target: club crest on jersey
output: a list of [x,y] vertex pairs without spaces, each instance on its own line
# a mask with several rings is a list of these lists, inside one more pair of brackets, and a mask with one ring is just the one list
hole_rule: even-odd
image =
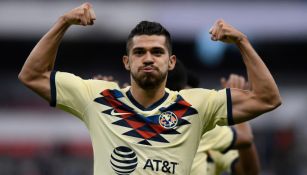
[[177,126],[178,121],[178,117],[172,112],[171,111],[168,111],[161,113],[159,117],[159,124],[163,127],[167,129],[171,129]]

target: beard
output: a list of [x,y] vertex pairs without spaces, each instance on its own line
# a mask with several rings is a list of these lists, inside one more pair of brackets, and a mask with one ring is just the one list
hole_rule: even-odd
[[134,80],[138,86],[139,86],[143,89],[153,89],[161,85],[161,83],[165,80],[167,76],[167,72],[163,72],[157,71],[159,73],[153,74],[155,73],[139,73],[139,74],[131,72],[131,75]]

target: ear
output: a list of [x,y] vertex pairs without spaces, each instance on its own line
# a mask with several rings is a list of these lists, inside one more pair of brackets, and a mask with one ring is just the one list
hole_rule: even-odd
[[129,58],[127,55],[124,55],[122,59],[124,65],[126,70],[130,71]]
[[173,70],[176,64],[176,57],[177,56],[174,55],[170,56],[168,67],[168,70]]

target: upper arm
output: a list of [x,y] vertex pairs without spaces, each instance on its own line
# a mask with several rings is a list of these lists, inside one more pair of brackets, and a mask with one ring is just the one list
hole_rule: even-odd
[[273,109],[275,108],[271,104],[267,103],[263,100],[262,100],[258,97],[251,91],[238,89],[232,88],[231,91],[232,110],[232,114],[234,122],[235,123],[239,123],[250,120],[260,115]]
[[[49,102],[51,101],[51,92],[50,83],[51,71],[48,71],[40,75],[32,77],[31,79],[28,79],[27,76],[22,75],[24,74],[19,74],[19,77],[18,77],[22,83],[39,95],[45,99]],[[25,74],[32,74],[29,72],[22,72]]]

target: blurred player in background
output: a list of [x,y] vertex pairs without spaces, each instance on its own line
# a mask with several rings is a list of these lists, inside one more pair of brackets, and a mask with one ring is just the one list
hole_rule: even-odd
[[96,18],[92,6],[87,2],[61,16],[48,32],[41,38],[28,57],[19,75],[19,79],[28,87],[48,101],[51,105],[62,109],[74,115],[84,122],[90,133],[94,154],[94,174],[183,174],[188,175],[202,135],[217,125],[230,125],[250,120],[279,106],[281,102],[279,91],[275,82],[269,71],[249,42],[246,36],[223,20],[218,20],[211,29],[212,40],[235,44],[239,49],[243,57],[252,86],[252,91],[237,89],[224,89],[219,91],[203,89],[191,89],[178,92],[169,90],[165,87],[168,71],[174,68],[176,61],[176,56],[172,54],[171,35],[161,24],[154,22],[142,21],[131,30],[127,42],[127,55],[123,56],[124,68],[130,72],[131,86],[123,89],[113,82],[93,80],[85,80],[70,73],[55,71],[53,69],[58,48],[67,29],[73,25],[92,25]]
[[[260,173],[260,164],[257,152],[255,145],[253,141],[253,134],[250,126],[248,122],[243,122],[245,123],[238,124],[234,126],[234,130],[237,136],[234,146],[230,147],[226,150],[222,151],[218,149],[217,150],[215,144],[208,148],[208,139],[205,138],[207,133],[203,136],[196,154],[192,167],[191,175],[197,175],[206,172],[206,175],[219,175],[225,172],[232,174],[239,175],[256,175]],[[223,88],[231,87],[229,88],[247,89],[249,85],[245,81],[244,77],[235,74],[231,74],[228,80],[221,78],[221,84]],[[211,137],[214,137],[217,142],[212,142],[218,145],[221,141],[216,140],[216,138],[222,137],[222,140],[227,140],[227,135],[221,136],[223,127],[216,126],[212,131],[208,132],[208,134],[212,132]]]
[[[225,172],[238,175],[257,175],[260,171],[260,164],[256,148],[253,139],[253,134],[250,126],[247,122],[235,125],[233,128],[225,126],[217,126],[212,130],[203,135],[192,166],[191,175],[198,175],[202,174],[209,175],[219,175]],[[171,71],[170,70],[168,80],[166,86],[172,90],[178,91],[187,88],[199,88],[199,84],[200,82],[197,76],[192,72],[188,72],[182,62],[177,59],[176,67]],[[221,80],[221,86],[224,88],[229,88],[248,89],[248,84],[243,77],[232,73],[227,81],[224,77]]]

